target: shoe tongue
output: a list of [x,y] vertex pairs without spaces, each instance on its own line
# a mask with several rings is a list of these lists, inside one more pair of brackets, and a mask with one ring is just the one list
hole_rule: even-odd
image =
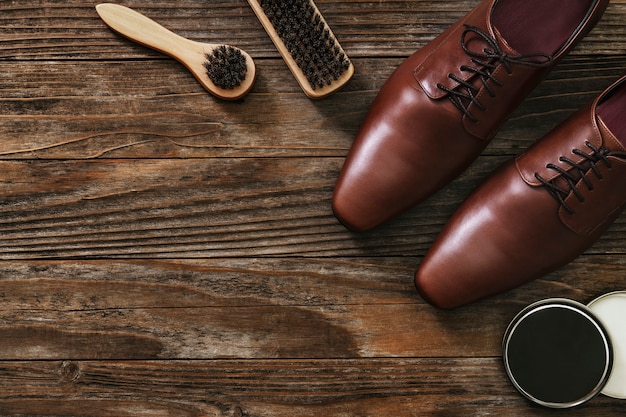
[[598,125],[601,136],[604,138],[603,142],[605,147],[611,151],[616,152],[626,152],[626,148],[623,143],[619,140],[607,126],[600,115],[597,116],[598,121]]
[[521,55],[521,54],[508,44],[508,43],[496,26],[492,26],[493,31],[502,51],[503,51],[509,55],[516,56]]

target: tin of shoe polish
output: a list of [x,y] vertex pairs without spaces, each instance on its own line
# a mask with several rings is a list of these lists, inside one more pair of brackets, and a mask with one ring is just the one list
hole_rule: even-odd
[[607,330],[604,325],[589,308],[582,304],[568,299],[553,298],[537,302],[523,309],[512,321],[505,332],[503,343],[503,356],[505,369],[511,381],[517,390],[528,399],[543,406],[553,408],[570,408],[584,403],[599,394],[609,379],[613,363],[613,347]]

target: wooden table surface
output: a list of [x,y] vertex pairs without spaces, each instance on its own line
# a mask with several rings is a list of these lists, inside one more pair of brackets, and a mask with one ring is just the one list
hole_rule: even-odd
[[[601,22],[520,107],[480,158],[457,180],[429,200],[373,233],[351,234],[331,215],[331,194],[344,157],[375,94],[398,64],[476,5],[478,0],[348,1],[320,0],[316,3],[356,66],[356,75],[342,91],[321,101],[312,101],[303,94],[245,0],[134,0],[124,3],[193,40],[237,45],[252,54],[259,75],[252,92],[239,102],[224,102],[209,96],[180,63],[112,33],[97,16],[94,1],[7,0],[0,3],[0,415],[91,416],[551,416],[559,413],[530,405],[509,383],[501,362],[501,340],[507,324],[522,307],[545,297],[566,297],[585,303],[599,295],[626,288],[626,214],[586,253],[563,269],[511,292],[453,311],[441,311],[425,303],[413,289],[413,273],[432,241],[458,205],[481,179],[592,98],[626,71],[626,0],[612,0]],[[626,411],[626,402],[600,396],[567,416],[622,416]]]

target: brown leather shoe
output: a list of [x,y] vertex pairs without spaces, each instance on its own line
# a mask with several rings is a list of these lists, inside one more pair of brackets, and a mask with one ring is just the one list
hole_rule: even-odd
[[452,217],[428,252],[416,274],[416,286],[425,299],[440,307],[453,308],[515,287],[554,270],[571,261],[592,245],[626,207],[626,75],[606,90],[596,99],[555,128],[521,155],[502,166],[471,194]]
[[468,14],[398,67],[377,95],[348,155],[336,186],[333,198],[333,209],[337,218],[348,228],[361,231],[376,227],[430,196],[457,176],[478,156],[512,112],[549,71],[595,24],[604,12],[609,0],[484,0]]

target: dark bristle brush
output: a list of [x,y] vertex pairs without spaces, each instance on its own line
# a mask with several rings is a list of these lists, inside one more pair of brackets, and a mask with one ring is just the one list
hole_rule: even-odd
[[226,45],[202,43],[190,40],[175,34],[152,20],[133,10],[117,4],[104,3],[96,6],[96,10],[104,22],[114,31],[134,41],[170,56],[185,65],[205,89],[217,97],[228,100],[237,100],[249,92],[253,85],[256,73],[254,62],[250,56],[241,49]]
[[354,72],[354,67],[312,0],[247,0],[275,45],[304,92],[308,97],[316,99],[324,97],[336,91],[349,81]]

